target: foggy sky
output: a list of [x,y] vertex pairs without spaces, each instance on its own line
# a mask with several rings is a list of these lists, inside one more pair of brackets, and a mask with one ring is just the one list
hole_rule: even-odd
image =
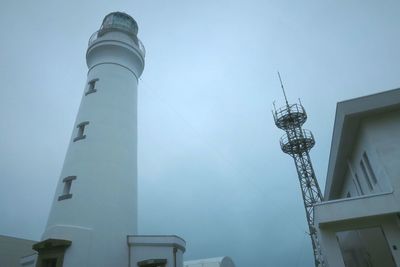
[[284,103],[276,72],[281,71],[290,103],[300,98],[310,117],[304,127],[313,131],[317,144],[310,154],[322,190],[325,181],[336,103],[343,100],[399,87],[400,37],[400,3],[396,1],[291,1],[287,0],[265,1],[258,0],[238,1],[162,1],[21,1],[3,0],[0,10],[2,33],[0,41],[0,120],[2,124],[0,138],[0,234],[38,240],[43,232],[86,80],[85,53],[89,36],[99,28],[104,16],[112,11],[123,11],[133,16],[139,25],[139,36],[146,48],[146,66],[139,84],[138,128],[139,234],[177,234],[187,241],[186,260],[226,255],[231,256],[238,267],[255,266],[313,266],[312,254],[298,180],[292,159],[280,151],[279,139],[283,132],[275,127],[271,114],[272,101],[279,106]]

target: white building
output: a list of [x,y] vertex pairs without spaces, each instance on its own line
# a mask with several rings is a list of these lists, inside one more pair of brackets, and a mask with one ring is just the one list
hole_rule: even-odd
[[202,259],[198,260],[186,261],[184,263],[184,267],[235,267],[235,266],[231,258],[224,256],[226,257],[221,257]]
[[315,225],[319,235],[321,247],[328,267],[353,267],[378,266],[383,267],[400,266],[400,88],[372,95],[349,100],[338,103],[333,133],[325,192],[325,201],[315,206]]

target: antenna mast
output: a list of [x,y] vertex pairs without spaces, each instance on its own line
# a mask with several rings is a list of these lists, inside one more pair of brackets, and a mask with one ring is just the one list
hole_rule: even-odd
[[278,73],[277,71],[280,82],[281,87],[285,100],[287,106],[289,106],[285,90],[283,84],[280,73],[279,74],[279,70]]
[[313,250],[315,263],[315,267],[325,267],[324,260],[321,251],[317,234],[314,225],[314,213],[313,208],[314,204],[321,202],[323,198],[312,164],[309,152],[315,144],[315,141],[312,132],[301,128],[307,119],[306,112],[299,99],[299,104],[295,103],[289,105],[281,77],[279,71],[278,73],[279,79],[286,103],[282,108],[276,109],[274,104],[273,116],[276,126],[286,132],[280,139],[280,145],[283,152],[290,155],[294,160],[297,172],[303,199]]

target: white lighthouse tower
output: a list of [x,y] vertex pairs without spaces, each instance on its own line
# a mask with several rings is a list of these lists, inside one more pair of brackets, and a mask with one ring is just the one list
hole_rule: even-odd
[[134,19],[125,13],[115,12],[105,16],[100,29],[90,38],[86,56],[88,69],[87,80],[59,181],[42,241],[33,246],[38,251],[37,266],[62,266],[71,267],[84,266],[109,267],[128,266],[129,254],[127,235],[137,235],[137,92],[138,80],[144,68],[145,49],[137,37],[138,27]]

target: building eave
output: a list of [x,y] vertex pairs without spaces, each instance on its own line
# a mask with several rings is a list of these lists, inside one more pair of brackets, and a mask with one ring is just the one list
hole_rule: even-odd
[[350,155],[358,130],[360,121],[362,118],[384,112],[392,111],[400,108],[400,88],[391,90],[340,102],[338,102],[336,112],[331,145],[326,183],[324,195],[326,200],[337,198],[347,169],[347,159]]

